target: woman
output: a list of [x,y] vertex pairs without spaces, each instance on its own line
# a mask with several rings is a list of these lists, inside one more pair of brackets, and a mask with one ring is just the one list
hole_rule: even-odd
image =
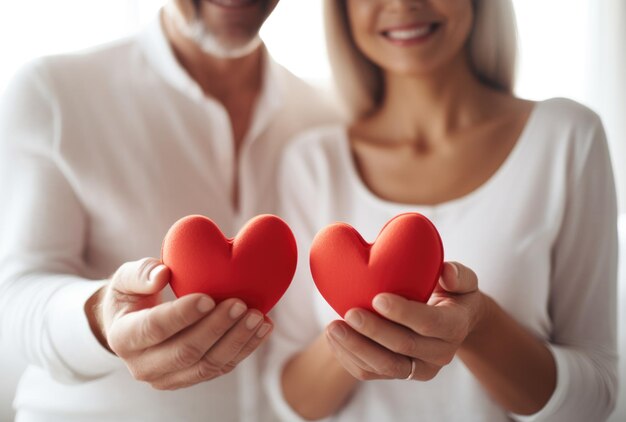
[[[276,325],[266,378],[274,404],[286,419],[334,417],[338,421],[464,420],[491,421],[508,420],[595,421],[607,418],[616,396],[616,203],[611,166],[602,125],[596,114],[569,100],[557,99],[534,103],[512,96],[515,50],[514,19],[510,0],[328,0],[326,4],[329,47],[339,86],[355,117],[349,125],[320,128],[302,135],[287,152],[281,169],[285,217],[297,232],[302,258],[297,278],[275,313]],[[387,220],[402,212],[420,212],[431,220],[441,233],[447,260],[437,290],[427,305],[388,294],[377,295],[372,304],[380,315],[354,308],[341,321],[316,291],[307,267],[309,244],[318,230],[337,220],[351,224],[370,242]]]

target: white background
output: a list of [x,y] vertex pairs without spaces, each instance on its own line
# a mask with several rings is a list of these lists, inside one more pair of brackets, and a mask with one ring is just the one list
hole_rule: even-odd
[[[558,96],[569,97],[590,106],[600,113],[607,126],[619,188],[622,210],[626,210],[626,86],[626,8],[626,0],[514,0],[518,19],[521,52],[517,90],[519,96],[537,100]],[[154,17],[163,0],[0,0],[0,94],[20,64],[40,55],[77,50],[131,34]],[[329,83],[330,71],[325,57],[320,0],[281,0],[278,7],[263,29],[262,35],[272,55],[295,74],[323,87]],[[10,403],[14,386],[23,365],[0,340],[0,421],[11,420]]]

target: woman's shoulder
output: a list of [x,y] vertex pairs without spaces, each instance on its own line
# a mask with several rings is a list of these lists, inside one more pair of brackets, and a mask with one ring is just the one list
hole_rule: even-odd
[[535,157],[544,156],[553,165],[555,161],[563,163],[568,172],[580,173],[584,167],[591,163],[602,163],[609,155],[609,149],[605,131],[601,119],[597,113],[590,108],[573,100],[564,98],[553,98],[537,103],[528,132],[530,132],[529,143],[534,147],[528,150]]
[[580,131],[592,130],[602,125],[599,115],[589,107],[568,98],[557,97],[538,102],[535,106],[541,117],[541,122],[549,125],[557,129],[566,130],[570,132],[573,130],[582,130]]
[[582,104],[567,98],[553,98],[536,103],[528,128],[534,140],[533,144],[540,149],[548,148],[551,155],[560,151],[568,156],[584,157],[594,144],[602,148],[608,148],[604,128],[598,114],[590,108]]

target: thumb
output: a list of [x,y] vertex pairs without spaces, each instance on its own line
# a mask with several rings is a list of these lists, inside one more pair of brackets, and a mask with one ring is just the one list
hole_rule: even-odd
[[442,271],[439,283],[440,288],[448,293],[463,294],[474,292],[478,289],[478,282],[477,277],[473,270],[463,265],[456,262],[445,262]]
[[159,292],[166,286],[170,279],[170,270],[157,259],[153,258],[145,258],[140,260],[124,263],[115,273],[112,278],[110,288],[119,294],[126,295],[153,295]]

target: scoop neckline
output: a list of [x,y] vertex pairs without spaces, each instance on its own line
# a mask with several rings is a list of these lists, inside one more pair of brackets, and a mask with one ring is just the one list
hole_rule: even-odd
[[539,108],[543,102],[539,101],[533,105],[522,130],[513,147],[504,160],[493,174],[475,189],[461,196],[435,204],[417,204],[398,202],[384,199],[377,195],[365,184],[360,175],[353,157],[350,142],[348,125],[341,125],[342,156],[346,163],[345,167],[352,185],[356,187],[356,191],[369,201],[377,205],[395,209],[401,212],[408,210],[419,211],[425,213],[433,213],[455,208],[473,201],[482,196],[494,185],[513,167],[525,144],[537,117]]

